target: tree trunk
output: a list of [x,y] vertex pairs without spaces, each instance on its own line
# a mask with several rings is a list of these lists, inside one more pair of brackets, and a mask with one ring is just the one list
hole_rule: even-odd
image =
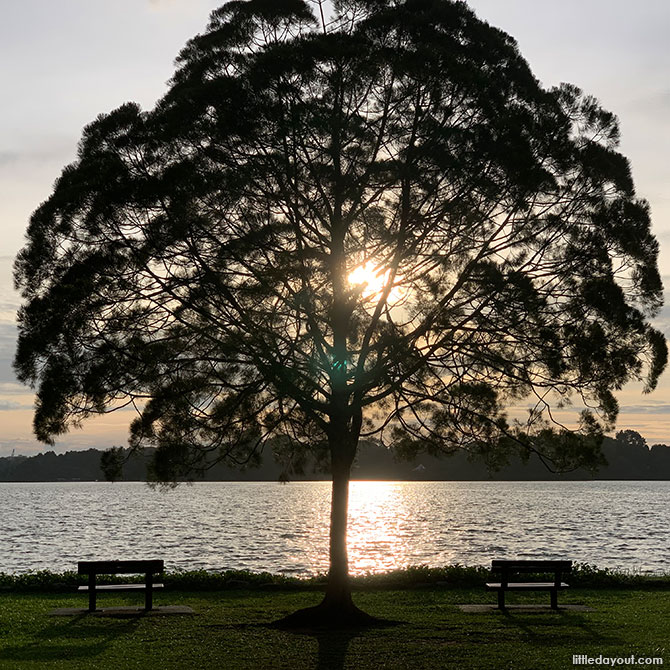
[[348,567],[347,542],[348,500],[350,472],[357,445],[346,429],[342,430],[337,426],[334,432],[339,433],[337,436],[331,435],[331,461],[332,483],[330,540],[330,565],[326,593],[321,603],[317,606],[299,610],[275,623],[276,627],[287,628],[313,629],[324,628],[357,628],[379,623],[378,619],[367,614],[353,604]]
[[328,584],[324,601],[328,606],[345,610],[353,607],[348,567],[347,541],[348,501],[351,461],[346,458],[337,458],[333,453],[330,537],[329,551],[330,555],[330,564],[328,576]]

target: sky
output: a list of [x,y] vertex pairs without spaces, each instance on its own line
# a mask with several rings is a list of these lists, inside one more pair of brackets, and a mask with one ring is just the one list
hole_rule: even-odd
[[[31,434],[33,392],[17,382],[11,366],[16,340],[16,310],[21,301],[12,284],[12,262],[23,243],[30,213],[48,196],[62,168],[74,159],[82,128],[98,116],[132,99],[148,109],[165,92],[176,55],[189,38],[205,29],[209,12],[221,3],[207,0],[21,0],[1,0],[0,45],[2,104],[0,108],[0,455],[37,453],[46,449]],[[661,245],[660,270],[670,295],[670,47],[666,36],[670,27],[670,4],[665,0],[561,0],[472,0],[468,3],[481,18],[511,34],[539,80],[547,87],[569,81],[598,98],[603,106],[618,115],[622,133],[621,152],[630,159],[638,195],[650,201],[654,231]],[[642,395],[640,385],[629,385],[618,394],[621,410],[618,427],[637,430],[651,443],[670,443],[670,371],[662,377],[658,388],[652,395]],[[83,428],[61,437],[54,447],[57,452],[90,447],[103,448],[125,444],[131,413],[123,411],[90,420]],[[670,306],[666,306],[654,323],[665,333],[670,333]]]

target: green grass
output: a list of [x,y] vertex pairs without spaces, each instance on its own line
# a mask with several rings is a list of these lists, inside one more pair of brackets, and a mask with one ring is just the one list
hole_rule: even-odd
[[[660,656],[670,665],[669,634],[670,590],[653,588],[575,588],[560,594],[559,603],[582,603],[595,609],[591,612],[463,613],[455,606],[460,603],[494,602],[495,596],[478,587],[448,588],[431,586],[400,590],[366,590],[356,593],[356,603],[370,613],[400,623],[356,632],[291,633],[268,628],[267,624],[298,608],[317,603],[321,595],[309,590],[278,591],[254,590],[191,591],[167,590],[156,593],[156,604],[181,604],[193,607],[197,616],[106,618],[85,615],[65,618],[47,616],[54,607],[85,607],[85,596],[69,593],[6,592],[0,595],[0,668],[99,669],[228,669],[355,670],[467,668],[493,670],[508,668],[520,669],[571,668],[573,654],[616,656]],[[102,595],[98,605],[138,604],[142,596]],[[510,601],[547,601],[547,594],[537,593],[526,596],[510,595]]]

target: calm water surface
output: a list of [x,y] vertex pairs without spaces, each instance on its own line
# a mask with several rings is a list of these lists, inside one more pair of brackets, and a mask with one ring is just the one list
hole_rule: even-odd
[[[165,558],[167,569],[243,569],[301,575],[326,572],[330,488],[327,482],[277,483],[220,482],[185,485],[166,491],[154,490],[141,483],[0,483],[1,509],[0,571],[18,573],[36,569],[74,570],[78,560],[112,558]],[[560,557],[607,567],[647,572],[670,572],[670,482],[353,482],[351,486],[349,548],[352,573],[377,572],[410,565],[488,564],[492,557]]]

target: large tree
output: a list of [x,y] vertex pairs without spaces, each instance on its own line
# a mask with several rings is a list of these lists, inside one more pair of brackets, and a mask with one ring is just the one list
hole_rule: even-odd
[[[571,85],[545,91],[533,76],[511,37],[477,19],[465,4],[448,0],[336,0],[330,17],[318,1],[231,1],[213,13],[207,30],[184,47],[168,92],[149,113],[127,103],[86,127],[75,163],[65,168],[50,197],[31,217],[27,244],[16,261],[16,281],[24,295],[16,368],[21,379],[36,386],[35,433],[46,443],[95,414],[134,404],[138,413],[129,430],[132,448],[157,447],[152,475],[161,481],[183,476],[219,459],[245,464],[271,438],[290,469],[299,469],[307,458],[327,463],[332,476],[329,584],[323,603],[310,614],[354,620],[360,615],[350,600],[346,545],[348,482],[360,437],[373,435],[400,449],[496,451],[512,444],[565,468],[596,457],[600,433],[612,427],[618,408],[612,392],[631,379],[643,379],[651,391],[666,362],[665,340],[647,321],[661,305],[661,287],[647,204],[636,197],[627,160],[617,152],[617,119]],[[580,409],[571,425],[557,425],[553,410],[571,401]],[[531,406],[526,421],[506,419],[505,407],[517,403]]]

